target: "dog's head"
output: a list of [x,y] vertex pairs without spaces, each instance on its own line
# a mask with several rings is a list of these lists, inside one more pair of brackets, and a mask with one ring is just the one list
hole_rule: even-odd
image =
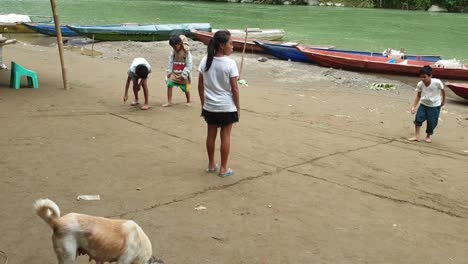
[[153,256],[148,260],[148,264],[164,264],[164,262],[160,259],[159,259],[154,256]]

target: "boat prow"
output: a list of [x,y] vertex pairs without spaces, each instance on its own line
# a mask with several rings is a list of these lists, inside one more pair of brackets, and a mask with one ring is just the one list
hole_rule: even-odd
[[[251,28],[247,28],[247,37],[251,39],[267,40],[271,41],[276,40],[278,40],[284,37],[285,33],[286,32],[282,29],[269,29]],[[246,33],[246,29],[225,29],[230,32],[232,37],[241,38],[245,38]],[[212,29],[214,33],[220,29]]]
[[468,100],[468,84],[466,83],[446,83],[446,86],[452,90],[455,94],[465,99],[466,100]]

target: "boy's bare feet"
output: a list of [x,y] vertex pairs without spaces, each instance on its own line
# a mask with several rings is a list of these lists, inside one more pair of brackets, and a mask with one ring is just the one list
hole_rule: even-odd
[[145,104],[141,106],[141,110],[146,110],[150,109],[150,105],[146,104]]
[[416,142],[420,141],[420,139],[416,137],[411,137],[413,138],[409,138],[408,141],[418,141]]
[[166,103],[161,106],[165,107],[169,107],[172,106],[172,103]]
[[188,102],[184,105],[188,106],[192,106],[191,102]]
[[129,105],[134,106],[139,105],[139,102],[138,101],[134,101]]
[[430,143],[432,142],[432,139],[427,137],[425,138],[425,142]]

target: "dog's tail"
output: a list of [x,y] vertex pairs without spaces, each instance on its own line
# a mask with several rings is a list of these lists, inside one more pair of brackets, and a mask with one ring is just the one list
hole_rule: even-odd
[[40,200],[36,200],[33,206],[37,214],[48,224],[53,228],[53,224],[54,220],[60,217],[60,210],[58,206],[54,202],[49,199],[38,199]]

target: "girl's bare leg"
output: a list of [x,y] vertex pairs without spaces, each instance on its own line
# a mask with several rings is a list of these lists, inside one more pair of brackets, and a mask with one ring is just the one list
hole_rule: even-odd
[[221,150],[220,148],[221,156],[221,164],[220,168],[219,173],[222,174],[226,173],[228,170],[227,164],[230,151],[230,138],[232,126],[232,123],[221,128],[220,137],[221,135]]
[[207,134],[206,146],[209,160],[208,169],[213,170],[214,170],[216,165],[215,162],[214,158],[215,150],[215,143],[217,135],[218,127],[215,125],[208,125]]

